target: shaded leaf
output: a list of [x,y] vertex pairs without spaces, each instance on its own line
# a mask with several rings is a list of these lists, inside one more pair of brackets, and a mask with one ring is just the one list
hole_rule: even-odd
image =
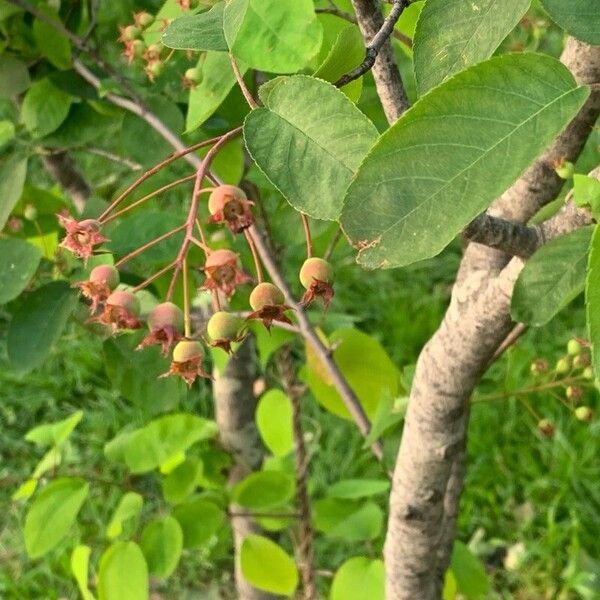
[[183,547],[183,535],[181,527],[175,518],[169,516],[148,522],[141,535],[140,546],[146,559],[149,572],[157,577],[164,578],[168,577],[174,572],[180,559]]
[[554,21],[562,28],[570,34],[577,38],[590,44],[596,45],[600,45],[600,5],[597,0],[540,0],[543,6]]
[[25,63],[18,59],[10,55],[3,53],[0,57],[0,96],[13,97],[27,90],[30,85],[30,81],[29,72]]
[[128,520],[137,518],[141,511],[143,504],[143,496],[134,492],[126,492],[121,498],[114,512],[110,522],[106,530],[106,534],[109,539],[113,539],[119,536],[123,530],[123,523]]
[[65,441],[82,419],[83,415],[83,411],[77,411],[71,416],[56,422],[40,425],[30,430],[25,434],[24,439],[40,446],[44,446],[53,445],[58,446]]
[[3,304],[17,297],[25,288],[35,273],[41,259],[41,251],[37,248],[26,241],[15,238],[8,238],[4,239],[0,239],[0,281],[2,281],[2,287],[0,287],[0,304]]
[[490,582],[483,563],[471,552],[467,546],[459,541],[455,541],[451,561],[451,568],[456,581],[458,592],[469,600],[478,600],[486,597],[490,590]]
[[172,21],[163,34],[161,40],[164,45],[170,48],[179,49],[206,50],[228,52],[228,47],[223,30],[223,13],[226,2],[218,2],[209,10],[196,15],[181,17]]
[[382,494],[388,491],[390,487],[390,482],[385,480],[369,479],[349,479],[336,482],[327,489],[327,496],[342,499],[356,499],[378,495]]
[[27,158],[22,156],[17,153],[14,153],[0,165],[0,231],[4,228],[12,211],[22,194],[27,172]]
[[42,137],[57,129],[66,118],[69,112],[72,100],[70,96],[53,85],[50,79],[46,78],[33,83],[25,95],[21,109],[21,116],[26,127],[34,137]]
[[77,545],[72,552],[70,560],[70,565],[71,571],[76,581],[83,600],[94,600],[94,596],[90,591],[88,585],[88,579],[89,559],[91,552],[91,548],[86,545]]
[[180,464],[168,474],[163,481],[162,485],[163,495],[166,501],[172,504],[179,504],[189,497],[197,486],[199,478],[202,474],[202,463],[197,457],[190,457]]
[[199,500],[177,506],[173,511],[173,516],[180,524],[183,534],[183,548],[190,548],[203,545],[209,541],[221,528],[225,522],[225,514],[222,508],[212,502],[204,500]]
[[294,480],[291,476],[286,473],[278,471],[263,471],[252,473],[246,477],[233,488],[231,495],[233,501],[243,506],[254,509],[267,509],[281,506],[293,498],[295,489]]

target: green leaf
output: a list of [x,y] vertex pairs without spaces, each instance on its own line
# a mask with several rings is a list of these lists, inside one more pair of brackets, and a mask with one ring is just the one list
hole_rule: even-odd
[[100,560],[98,578],[98,594],[99,600],[148,600],[149,594],[148,570],[144,556],[139,546],[133,542],[117,542],[110,546],[103,554]]
[[276,456],[286,456],[293,448],[292,415],[292,405],[288,396],[280,390],[276,389],[272,389],[263,394],[258,403],[256,411],[256,420],[258,429],[263,441],[269,450]]
[[259,357],[260,366],[264,370],[274,352],[287,342],[293,339],[294,335],[292,332],[278,328],[273,328],[269,333],[261,323],[249,321],[249,327],[255,337],[256,345]]
[[444,0],[427,0],[419,18],[414,36],[414,71],[419,95],[422,95],[452,75],[472,65],[489,58],[508,34],[518,23],[529,7],[531,0],[480,0],[476,2],[469,0],[455,0],[451,2]]
[[4,119],[0,121],[0,149],[6,144],[14,139],[15,137],[16,130],[13,122],[9,120]]
[[498,57],[475,66],[443,83],[421,99],[382,136],[363,162],[347,193],[341,222],[347,236],[359,250],[358,261],[368,268],[386,268],[404,266],[436,255],[478,214],[507,189],[562,130],[584,103],[590,91],[586,88],[577,86],[571,74],[560,62],[547,56],[532,54],[515,54]]
[[14,207],[18,201],[22,193],[27,172],[27,158],[22,156],[17,153],[14,153],[0,165],[0,231],[3,229]]
[[83,411],[77,411],[71,416],[56,422],[40,425],[28,431],[24,436],[25,440],[36,444],[40,446],[47,446],[51,445],[58,446],[62,444],[69,436],[81,420],[83,416]]
[[554,239],[542,246],[526,263],[515,285],[511,303],[511,314],[513,319],[534,326],[544,325],[584,290],[588,254],[593,227],[585,227]]
[[[363,38],[357,26],[349,25],[340,32],[335,42],[328,55],[323,62],[314,73],[314,77],[333,83],[345,74],[353,69],[363,61],[365,52]],[[357,102],[361,96],[362,88],[362,77],[340,88],[353,102]]]
[[30,478],[20,485],[18,489],[12,494],[11,499],[15,501],[27,499],[32,496],[36,489],[38,484],[38,479],[34,478]]
[[456,579],[451,569],[448,569],[446,573],[445,578],[443,592],[443,596],[442,600],[455,600],[457,592],[457,584]]
[[56,469],[62,460],[62,454],[59,448],[54,446],[49,449],[38,463],[32,474],[32,479],[39,479],[44,474],[52,469]]
[[30,81],[29,72],[25,63],[10,55],[4,53],[0,55],[0,96],[10,97],[14,97],[28,89],[30,85]]
[[176,413],[153,420],[144,427],[130,432],[122,433],[106,444],[104,448],[105,454],[110,461],[124,461],[132,473],[141,473],[151,471],[188,448],[198,441],[215,437],[218,431],[215,422],[185,413]]
[[593,45],[600,45],[600,4],[595,0],[540,0],[543,6],[554,21],[568,33],[581,40]]
[[458,592],[468,600],[478,600],[481,598],[485,598],[490,591],[490,582],[483,564],[469,549],[466,545],[456,540],[454,546],[451,561],[451,568],[457,583]]
[[170,516],[152,521],[145,526],[141,536],[140,545],[146,560],[149,572],[157,577],[167,578],[174,572],[180,559],[183,547],[183,535],[181,527],[176,519]]
[[29,509],[25,518],[24,533],[25,543],[28,555],[32,558],[39,558],[51,550],[63,540],[70,530],[83,503],[88,493],[88,483],[82,479],[76,478],[60,478],[49,483],[35,498]]
[[383,396],[371,421],[371,428],[363,443],[363,448],[367,449],[386,432],[404,419],[408,403],[408,397],[404,396],[400,397],[395,400],[388,396]]
[[357,499],[379,495],[388,491],[390,487],[390,481],[373,479],[349,479],[339,481],[328,488],[327,493],[328,497],[343,499]]
[[330,600],[363,600],[367,598],[371,600],[385,600],[385,586],[384,565],[382,560],[359,556],[345,561],[338,569],[333,580],[330,596]]
[[230,0],[226,3],[223,17],[225,38],[232,53],[250,67],[264,71],[279,73],[293,73],[304,67],[319,50],[322,39],[322,27],[315,16],[313,0],[294,0],[294,2],[281,2],[281,0]]
[[592,362],[596,378],[600,379],[600,226],[596,226],[593,233],[588,263],[585,292],[588,337],[590,341],[592,349]]
[[[400,381],[400,372],[385,350],[376,339],[356,329],[345,329],[334,332],[329,338],[329,346],[334,348],[333,359],[358,397],[368,416],[372,417],[376,412],[379,404],[384,398],[395,397],[401,392]],[[307,367],[303,372],[303,376],[318,402],[331,412],[350,421],[350,415],[343,401],[336,390],[323,365],[315,354],[311,347],[306,345]]]
[[[185,126],[187,132],[194,130],[203,124],[219,107],[226,98],[236,83],[236,79],[231,67],[228,54],[208,51],[201,67],[202,79],[198,85],[189,92],[189,99]],[[244,65],[237,63],[243,75],[248,68]]]
[[89,559],[91,552],[91,548],[86,545],[77,545],[72,552],[70,560],[70,565],[71,571],[76,581],[83,600],[94,600],[94,596],[90,591],[88,585],[88,579]]
[[226,520],[224,510],[214,503],[206,500],[198,500],[177,506],[173,511],[173,516],[179,523],[183,532],[183,548],[191,548],[201,546],[207,543],[223,526]]
[[379,506],[371,501],[360,504],[354,501],[331,498],[325,498],[314,503],[315,527],[330,537],[343,539],[348,541],[373,540],[381,533],[384,515]]
[[240,556],[241,571],[244,577],[250,584],[259,589],[276,594],[291,596],[294,592],[298,584],[298,572],[294,561],[279,545],[267,538],[251,534],[244,539],[241,547]]
[[14,369],[20,372],[27,372],[43,363],[55,342],[57,341],[77,303],[77,295],[65,281],[55,281],[42,286],[26,296],[16,311],[9,326],[7,337],[7,346],[9,359]]
[[134,492],[126,492],[121,498],[106,530],[106,535],[109,539],[113,539],[119,536],[123,530],[123,523],[128,520],[133,519],[137,519],[142,509],[143,503],[143,496]]
[[0,239],[0,281],[2,281],[2,287],[0,287],[0,304],[4,304],[15,298],[23,291],[34,275],[41,259],[41,251],[34,246],[23,240],[16,238],[8,238],[4,239]]
[[189,497],[197,486],[199,478],[202,474],[202,463],[197,457],[190,457],[180,464],[165,477],[162,484],[162,489],[165,500],[171,504],[179,504]]
[[69,95],[53,85],[50,79],[46,78],[41,80],[34,82],[28,90],[24,98],[21,110],[21,116],[26,127],[34,137],[42,137],[56,130],[68,115],[72,100]]
[[580,174],[573,175],[573,196],[575,203],[579,206],[590,206],[596,220],[600,214],[600,181],[594,177]]
[[232,500],[242,506],[257,510],[278,507],[292,499],[295,491],[295,486],[293,478],[286,473],[278,471],[262,471],[249,475],[236,485],[231,492]]
[[224,52],[228,52],[228,47],[223,30],[223,13],[226,2],[219,2],[209,10],[196,15],[183,17],[176,19],[171,23],[163,34],[161,40],[164,45],[170,48],[179,49],[208,50]]
[[[71,65],[71,48],[69,40],[54,27],[44,21],[36,18],[33,23],[33,34],[37,47],[48,60],[52,64],[59,69],[68,69]],[[58,14],[48,8],[44,8],[44,12],[54,19],[60,21]]]
[[253,110],[247,117],[244,124],[244,137],[249,152],[260,168],[294,208],[318,219],[333,220],[338,218],[341,210],[344,191],[365,155],[377,138],[377,129],[343,93],[329,83],[303,75],[278,78],[261,87],[260,95],[266,107]]

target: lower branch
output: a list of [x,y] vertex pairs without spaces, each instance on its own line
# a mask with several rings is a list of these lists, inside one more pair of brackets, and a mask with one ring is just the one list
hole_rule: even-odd
[[46,156],[42,156],[42,162],[45,168],[48,172],[70,196],[76,209],[77,213],[81,214],[85,207],[86,203],[92,192],[91,189],[77,168],[73,159],[65,152],[51,154]]

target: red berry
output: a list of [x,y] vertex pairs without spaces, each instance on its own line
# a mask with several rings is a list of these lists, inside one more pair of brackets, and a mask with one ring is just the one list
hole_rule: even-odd
[[89,281],[99,284],[106,285],[110,290],[114,290],[118,285],[120,281],[119,271],[114,266],[108,265],[101,265],[92,269],[89,277]]
[[250,305],[254,311],[259,311],[266,306],[273,306],[282,305],[285,300],[283,292],[277,287],[271,283],[265,282],[257,285],[251,292],[249,300]]
[[112,293],[106,300],[106,305],[120,307],[127,311],[131,315],[136,317],[139,316],[141,309],[139,299],[132,293],[128,291],[123,291],[119,290]]
[[312,284],[317,280],[326,283],[331,283],[333,280],[333,269],[330,263],[323,259],[315,257],[306,259],[300,271],[299,278],[301,283],[305,289],[309,289]]
[[170,327],[179,332],[183,331],[184,321],[184,316],[182,311],[178,306],[171,302],[167,302],[156,305],[149,313],[147,319],[148,326],[151,331],[154,331]]
[[175,363],[185,363],[191,361],[201,361],[204,356],[204,351],[202,345],[197,341],[185,340],[177,343],[174,348],[172,356]]

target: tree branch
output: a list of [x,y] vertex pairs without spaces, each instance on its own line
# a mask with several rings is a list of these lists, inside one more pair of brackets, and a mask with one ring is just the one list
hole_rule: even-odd
[[79,171],[73,159],[68,155],[66,151],[46,155],[42,155],[42,162],[45,168],[48,172],[71,197],[76,210],[80,215],[83,211],[86,203],[92,192],[90,187]]
[[[409,106],[409,104],[401,77],[395,59],[392,47],[387,35],[380,47],[372,68],[378,94],[387,119],[390,124],[396,121]],[[363,35],[367,49],[383,27],[384,21],[378,0],[352,0],[359,27]],[[398,2],[403,8],[405,3]]]

